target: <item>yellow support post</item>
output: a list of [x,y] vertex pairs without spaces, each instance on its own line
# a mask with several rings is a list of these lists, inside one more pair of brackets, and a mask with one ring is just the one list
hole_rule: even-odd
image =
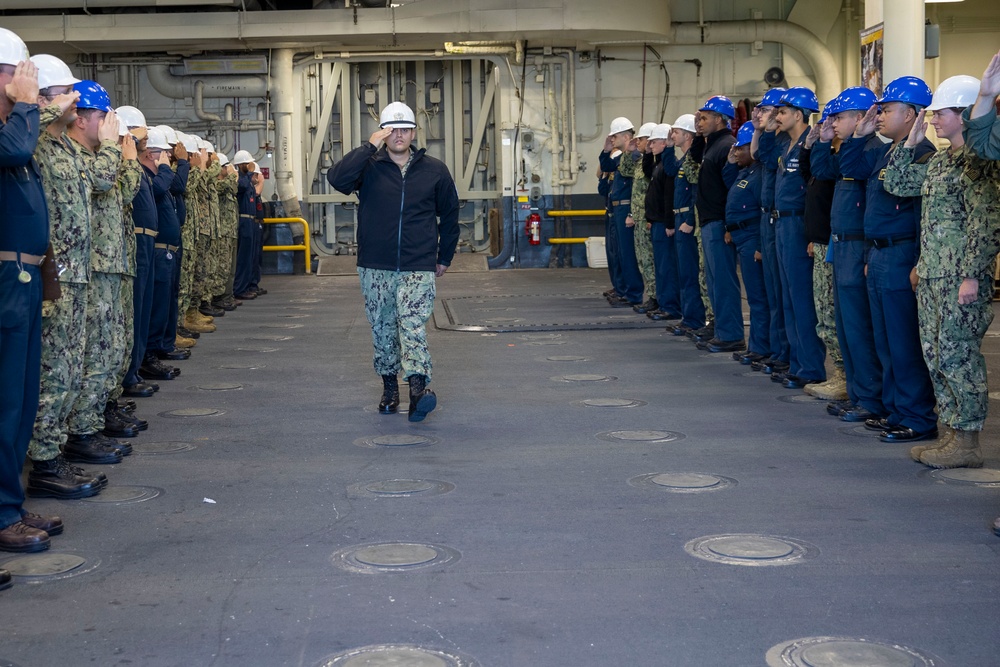
[[602,209],[600,210],[594,209],[596,210],[554,210],[546,211],[546,215],[550,217],[603,217],[608,212]]
[[307,221],[300,217],[293,217],[291,218],[264,218],[262,223],[267,224],[297,223],[302,225],[304,229],[304,243],[299,245],[263,246],[263,251],[295,251],[300,250],[305,252],[305,271],[307,274],[311,273],[311,237],[309,225]]

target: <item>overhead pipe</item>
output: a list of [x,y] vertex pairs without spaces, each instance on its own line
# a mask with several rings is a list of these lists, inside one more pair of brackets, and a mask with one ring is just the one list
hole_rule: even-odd
[[817,95],[821,102],[831,100],[842,92],[842,86],[839,65],[826,44],[806,28],[787,21],[767,19],[717,22],[712,22],[701,25],[697,23],[672,23],[668,43],[672,45],[687,45],[747,43],[758,41],[781,43],[796,50],[809,62],[816,79]]
[[514,64],[521,64],[524,57],[524,45],[519,39],[513,42],[505,41],[478,41],[444,42],[445,52],[452,54],[485,55],[506,55],[514,53]]
[[264,77],[251,75],[218,75],[193,77],[189,76],[176,76],[171,73],[167,64],[149,64],[146,68],[147,77],[151,86],[160,94],[166,97],[176,99],[195,98],[195,86],[198,81],[203,81],[201,96],[211,98],[254,97],[264,97],[268,91]]
[[211,121],[219,121],[223,120],[221,116],[205,111],[204,106],[204,90],[205,84],[203,80],[197,80],[194,84],[194,109],[196,114],[199,119]]

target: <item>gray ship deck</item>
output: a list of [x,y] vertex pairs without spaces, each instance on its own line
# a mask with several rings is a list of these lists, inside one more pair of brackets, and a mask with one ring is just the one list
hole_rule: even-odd
[[[987,422],[988,470],[971,479],[934,473],[908,459],[906,446],[880,444],[869,432],[828,417],[821,402],[782,388],[722,355],[707,355],[637,315],[609,308],[598,293],[606,287],[606,271],[575,269],[450,274],[438,282],[437,323],[429,333],[439,408],[421,425],[375,412],[381,384],[371,369],[371,341],[355,277],[266,276],[269,294],[220,319],[218,333],[203,335],[179,378],[139,405],[151,428],[133,441],[137,453],[106,471],[112,484],[92,501],[29,501],[29,509],[62,515],[67,527],[47,555],[24,557],[0,553],[0,562],[18,567],[15,588],[1,593],[0,665],[282,666],[379,665],[515,667],[826,665],[944,665],[964,667],[999,665],[1000,540],[988,528],[1000,507],[996,417]],[[991,332],[984,347],[995,379],[1000,343]],[[30,565],[71,567],[64,575],[34,575]],[[870,640],[868,644],[818,643],[820,637]]]

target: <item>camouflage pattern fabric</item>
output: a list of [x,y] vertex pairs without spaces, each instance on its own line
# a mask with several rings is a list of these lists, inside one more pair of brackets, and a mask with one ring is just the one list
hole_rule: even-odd
[[[110,401],[117,401],[123,394],[123,382],[129,368],[134,341],[134,280],[132,275],[122,276],[120,298],[123,305],[122,311],[124,324],[124,343],[123,348],[125,352],[114,375],[110,379],[110,385],[108,389],[108,396]],[[129,213],[129,220],[131,220],[131,213]]]
[[204,203],[199,191],[203,184],[203,171],[193,166],[190,171],[184,196],[186,208],[186,218],[181,230],[182,251],[179,289],[178,294],[178,315],[179,325],[183,325],[187,310],[192,306],[197,307],[200,301],[197,295],[193,293],[198,262],[197,242],[199,230],[202,224]]
[[104,409],[108,399],[111,383],[117,379],[125,352],[125,317],[121,297],[123,277],[119,274],[96,272],[91,273],[91,279],[87,286],[87,295],[83,367],[81,387],[75,398],[67,422],[67,430],[69,434],[86,435],[94,434],[104,428]]
[[[920,237],[920,256],[916,268],[918,277],[917,300],[921,346],[934,388],[940,420],[956,430],[981,431],[987,413],[988,391],[985,361],[980,351],[982,339],[992,319],[993,270],[995,259],[1000,249],[1000,165],[978,158],[967,146],[955,151],[939,150],[924,164],[913,162],[913,149],[900,147],[891,158],[886,175],[886,190],[901,196],[923,195]],[[959,288],[965,278],[978,280],[977,298],[972,304],[958,304]]]
[[431,374],[431,357],[427,346],[425,324],[433,312],[436,285],[434,272],[425,271],[392,271],[358,267],[367,317],[372,329],[375,372],[380,375],[396,375],[401,369],[405,378],[414,375],[425,375],[430,382]]
[[29,458],[38,461],[52,460],[60,453],[59,448],[68,440],[64,426],[79,391],[83,375],[86,332],[87,284],[63,283],[61,287],[62,295],[60,299],[50,303],[51,314],[42,319],[41,371],[41,391],[32,438],[29,444]]
[[136,269],[136,241],[134,233],[134,222],[132,216],[132,202],[139,189],[142,175],[142,168],[137,160],[125,160],[120,167],[118,177],[118,188],[122,203],[122,222],[124,230],[125,260],[125,268],[123,275],[134,277]]
[[627,152],[622,155],[618,171],[624,175],[633,178],[630,214],[634,221],[634,236],[635,252],[639,269],[643,279],[646,294],[648,298],[655,298],[656,294],[655,275],[652,246],[650,231],[647,226],[645,211],[645,200],[649,184],[642,167],[642,158],[636,160],[631,152]]
[[834,282],[833,273],[833,264],[825,261],[828,244],[813,243],[813,296],[817,319],[816,331],[820,339],[824,344],[829,355],[836,368],[843,369],[843,359],[837,336],[833,289]]
[[219,228],[222,241],[222,247],[220,251],[219,280],[221,284],[221,290],[215,296],[231,297],[235,278],[237,244],[239,217],[239,209],[236,197],[238,184],[238,176],[234,172],[217,181],[216,185],[219,199]]

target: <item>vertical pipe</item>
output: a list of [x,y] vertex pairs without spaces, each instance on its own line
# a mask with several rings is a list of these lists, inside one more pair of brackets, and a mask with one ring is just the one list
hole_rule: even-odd
[[924,0],[883,0],[884,42],[883,54],[884,62],[883,80],[887,83],[898,77],[906,75],[924,77],[925,29],[925,7]]
[[275,99],[272,114],[275,119],[276,140],[277,144],[274,155],[274,163],[277,193],[284,206],[286,215],[290,217],[299,217],[301,213],[294,177],[293,165],[298,155],[292,144],[292,120],[294,109],[293,78],[293,61],[294,51],[290,49],[275,49],[273,53],[271,67],[272,76],[271,87]]

